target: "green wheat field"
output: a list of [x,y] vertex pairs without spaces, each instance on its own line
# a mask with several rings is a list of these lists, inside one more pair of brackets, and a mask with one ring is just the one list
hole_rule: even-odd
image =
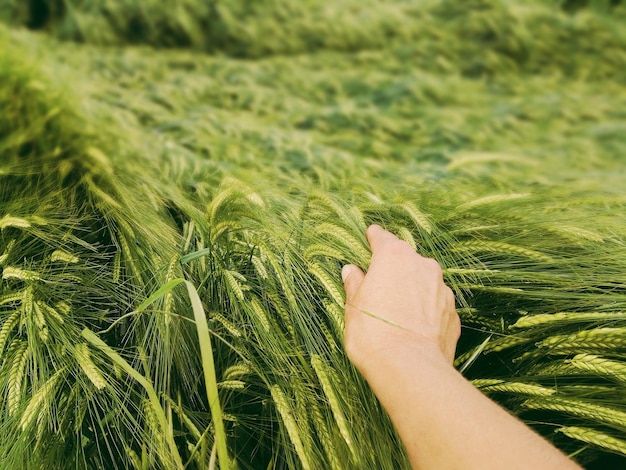
[[348,262],[367,268],[371,254],[363,232],[370,223],[379,223],[443,266],[447,283],[454,289],[463,327],[455,364],[474,384],[587,468],[618,469],[626,465],[626,5],[616,0],[170,0],[0,0],[0,470],[60,469],[409,469],[407,457],[387,416],[342,350],[344,295],[339,270]]

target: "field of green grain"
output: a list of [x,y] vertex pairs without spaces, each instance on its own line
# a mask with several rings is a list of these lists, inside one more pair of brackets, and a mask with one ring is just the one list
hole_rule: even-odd
[[379,223],[442,264],[447,282],[454,289],[463,327],[455,364],[474,384],[588,468],[621,468],[626,461],[626,7],[616,0],[388,0],[173,0],[0,0],[0,470],[29,469],[406,469],[409,463],[389,420],[342,350],[343,294],[339,270],[344,263],[368,266],[370,252],[363,232],[370,223]]

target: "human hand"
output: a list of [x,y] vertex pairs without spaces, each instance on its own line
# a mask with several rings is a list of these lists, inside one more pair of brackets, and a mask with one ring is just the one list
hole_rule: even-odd
[[444,284],[441,268],[436,261],[420,256],[411,247],[380,227],[373,224],[366,232],[373,254],[367,275],[355,266],[347,265],[342,272],[347,297],[344,339],[347,355],[367,381],[394,424],[406,450],[413,468],[522,469],[581,469],[577,465],[507,412],[490,400],[454,369],[452,365],[457,341],[460,335],[460,321],[455,309],[453,292]]
[[354,265],[346,265],[342,272],[346,297],[344,344],[348,357],[368,381],[391,360],[403,359],[408,355],[423,355],[425,360],[443,360],[448,364],[452,364],[458,339],[460,335],[460,321],[455,309],[453,292],[444,284],[441,267],[435,260],[420,256],[410,246],[379,226],[371,225],[366,234],[373,253],[371,262],[367,275]]

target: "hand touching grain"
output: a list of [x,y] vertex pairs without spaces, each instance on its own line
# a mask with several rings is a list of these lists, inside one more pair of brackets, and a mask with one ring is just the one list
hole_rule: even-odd
[[343,274],[346,293],[345,348],[350,359],[364,376],[393,422],[414,468],[427,469],[458,469],[481,470],[500,469],[581,470],[578,466],[546,441],[485,396],[451,366],[460,332],[460,322],[455,309],[452,291],[444,284],[441,269],[436,261],[420,256],[411,247],[380,227],[373,224],[366,232],[373,254],[367,275],[355,266],[349,265],[344,268]]
[[373,372],[385,363],[389,356],[411,354],[424,354],[430,359],[442,357],[450,364],[453,360],[456,346],[460,333],[460,321],[455,309],[453,292],[443,283],[441,266],[434,260],[420,256],[410,246],[379,226],[371,225],[366,233],[373,254],[367,275],[354,265],[347,265],[342,272],[346,294],[345,347],[349,358],[368,380]]

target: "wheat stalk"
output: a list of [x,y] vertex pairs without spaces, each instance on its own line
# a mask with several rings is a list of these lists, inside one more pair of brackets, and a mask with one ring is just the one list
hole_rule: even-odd
[[338,428],[343,439],[350,451],[354,462],[358,462],[357,454],[354,448],[353,439],[352,435],[348,427],[347,422],[338,399],[336,395],[331,382],[326,373],[326,365],[318,355],[311,355],[311,363],[326,396]]
[[49,318],[53,318],[61,324],[64,323],[65,320],[61,312],[65,312],[65,315],[67,315],[67,312],[62,305],[60,309],[56,309],[50,306],[44,302],[39,300],[34,302],[34,307],[39,309],[43,315],[44,313]]
[[321,411],[317,403],[314,400],[311,404],[311,413],[315,430],[323,448],[331,469],[334,470],[341,470],[343,467],[340,458],[339,458],[335,449],[335,445]]
[[522,329],[553,324],[584,322],[606,322],[626,320],[626,312],[618,312],[559,312],[551,314],[542,314],[526,315],[519,318],[510,328],[515,329]]
[[569,437],[586,443],[595,445],[609,450],[619,454],[626,455],[626,441],[614,437],[594,429],[575,426],[566,426],[558,429],[557,431],[562,433]]
[[272,385],[270,391],[278,412],[285,427],[292,443],[301,462],[303,469],[308,470],[313,468],[308,458],[308,454],[304,448],[292,410],[288,403],[286,396],[278,385]]
[[533,384],[518,382],[507,382],[503,380],[485,379],[475,379],[471,381],[476,387],[487,392],[503,392],[523,395],[542,396],[549,396],[554,395],[555,390]]
[[85,374],[96,388],[99,390],[106,388],[107,382],[100,371],[91,358],[90,352],[87,343],[80,343],[75,346],[74,351],[74,355],[79,365]]
[[0,306],[8,304],[13,303],[21,302],[24,296],[24,292],[18,291],[17,291],[0,296]]
[[31,224],[27,219],[11,216],[7,214],[0,218],[0,230],[10,227],[25,229],[31,228]]
[[537,347],[547,349],[550,354],[567,354],[576,353],[582,351],[592,352],[597,351],[614,351],[618,349],[626,348],[626,328],[596,328],[591,330],[585,330],[575,333],[567,335],[557,335],[551,336],[537,343]]
[[488,205],[517,200],[529,197],[531,193],[514,193],[510,194],[498,194],[486,196],[467,202],[462,204],[457,207],[457,211],[464,211],[475,208],[481,206]]
[[242,282],[247,282],[244,276],[237,272],[228,270],[224,270],[222,273],[230,292],[233,292],[236,298],[242,303],[245,299],[244,289],[246,291],[246,286],[239,283]]
[[414,222],[415,226],[430,235],[433,230],[433,226],[429,219],[427,215],[416,207],[412,202],[408,201],[400,206],[401,210],[403,210],[410,218]]
[[[244,381],[238,380],[225,380],[217,384],[218,388],[228,390],[241,390],[246,388],[246,384]],[[226,420],[225,416],[224,419]]]
[[80,262],[78,256],[72,254],[60,249],[56,249],[50,256],[50,260],[53,262],[61,262],[73,264]]
[[338,260],[345,260],[345,255],[342,251],[326,244],[312,244],[305,250],[303,254],[304,258],[308,260],[315,257],[325,257]]
[[250,365],[243,363],[239,364],[236,364],[229,367],[223,372],[223,376],[225,380],[229,380],[248,375],[248,374],[252,373],[252,369],[251,369]]
[[266,280],[268,277],[268,273],[266,268],[263,262],[260,258],[256,256],[252,256],[251,259],[252,259],[252,263],[258,275],[262,280]]
[[41,275],[35,271],[22,269],[17,267],[5,266],[2,272],[2,278],[5,280],[15,279],[23,281],[37,281],[41,279]]
[[595,355],[587,354],[578,354],[573,358],[565,363],[572,368],[581,371],[593,372],[594,374],[607,376],[626,383],[626,365],[620,362],[599,357]]
[[250,307],[250,310],[256,318],[266,333],[270,332],[271,326],[267,315],[265,311],[256,297],[251,297],[247,305]]
[[343,306],[345,302],[345,297],[341,289],[336,282],[324,269],[320,264],[310,263],[307,266],[309,271],[316,277],[337,305]]
[[335,299],[335,302],[324,302],[325,311],[326,311],[336,332],[339,336],[343,336],[345,326],[344,315],[344,311],[343,307],[337,304]]
[[243,336],[241,330],[236,327],[233,323],[228,320],[222,315],[213,311],[210,315],[210,318],[219,323],[229,332],[232,336],[238,338]]
[[600,423],[617,426],[620,429],[626,429],[626,412],[581,400],[567,398],[555,396],[551,396],[548,398],[534,398],[526,401],[521,405],[528,409],[557,411],[571,415],[585,418]]
[[20,312],[16,310],[6,318],[0,330],[0,357],[2,357],[4,350],[6,344],[12,331],[18,323],[21,316]]
[[20,419],[20,428],[24,430],[29,427],[35,417],[40,414],[40,409],[42,404],[47,401],[50,402],[54,400],[54,389],[58,382],[64,369],[60,369],[53,375],[35,392],[33,394],[28,404],[24,410]]
[[503,242],[487,240],[474,240],[470,241],[461,241],[454,245],[454,251],[469,251],[493,253],[497,254],[521,256],[533,260],[545,263],[553,263],[554,259],[550,256],[541,252]]
[[324,235],[333,240],[334,242],[347,247],[353,252],[358,262],[362,266],[366,266],[371,256],[369,252],[357,238],[344,228],[331,223],[321,223],[316,228],[316,233],[320,235]]

